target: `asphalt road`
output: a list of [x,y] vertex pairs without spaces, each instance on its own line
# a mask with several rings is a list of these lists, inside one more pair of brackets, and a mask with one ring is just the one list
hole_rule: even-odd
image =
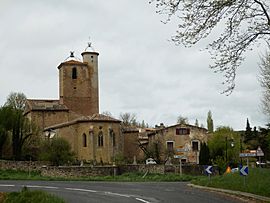
[[23,186],[27,186],[30,190],[44,190],[57,195],[57,196],[61,197],[70,203],[85,203],[89,202],[94,203],[101,203],[105,202],[116,203],[126,202],[147,203],[167,202],[172,203],[176,202],[187,203],[197,203],[195,202],[206,203],[214,202],[223,203],[238,202],[240,201],[229,196],[188,187],[186,182],[147,182],[143,183],[125,182],[99,182],[65,181],[6,181],[0,180],[0,191],[6,192],[19,191]]

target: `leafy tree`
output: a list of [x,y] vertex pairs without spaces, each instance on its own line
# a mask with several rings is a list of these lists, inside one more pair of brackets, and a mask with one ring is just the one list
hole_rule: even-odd
[[13,118],[12,137],[12,142],[13,156],[15,160],[20,160],[22,156],[22,149],[25,142],[33,133],[32,134],[32,129],[31,124],[27,118],[23,116],[23,114],[22,110],[18,109],[13,109]]
[[5,106],[9,106],[13,108],[14,109],[21,110],[23,111],[25,107],[26,100],[26,96],[23,93],[11,92],[7,98],[7,100],[5,104]]
[[240,146],[240,134],[236,132],[234,132],[232,128],[225,126],[221,126],[216,129],[208,143],[208,147],[209,145],[211,159],[215,162],[215,161],[218,157],[222,157],[226,162],[226,157],[228,162],[232,162],[234,163],[238,161],[239,160]]
[[269,160],[270,158],[270,126],[268,123],[267,128],[260,128],[259,127],[260,131],[258,134],[258,146],[260,146],[263,151],[265,156],[264,157],[265,160]]
[[187,117],[184,117],[180,115],[179,117],[178,115],[177,122],[179,124],[188,124],[189,122]]
[[71,147],[69,143],[63,138],[59,138],[55,137],[57,138],[53,138],[50,140],[44,140],[43,146],[42,147],[42,151],[40,157],[41,160],[50,161],[53,165],[57,165],[57,166],[61,165],[66,164],[73,161],[74,159],[74,154],[71,150]]
[[4,106],[5,110],[3,115],[5,116],[4,118],[0,118],[2,126],[1,127],[1,132],[5,134],[5,136],[8,131],[11,134],[12,138],[12,148],[13,158],[16,160],[20,160],[22,157],[22,149],[25,142],[33,133],[31,124],[29,121],[23,114],[24,109],[26,100],[26,96],[22,93],[17,93],[13,92],[11,93],[10,93]]
[[209,148],[206,143],[202,143],[201,146],[201,148],[199,156],[199,164],[202,165],[206,165],[210,164],[210,152]]
[[0,158],[2,158],[3,153],[3,149],[9,134],[12,129],[12,116],[13,112],[11,107],[1,107],[0,110]]
[[211,110],[210,112],[209,110],[207,117],[207,128],[210,133],[213,133],[214,129],[213,121],[212,116]]
[[178,30],[171,40],[177,45],[182,44],[186,46],[190,46],[195,44],[210,35],[215,28],[224,28],[222,33],[219,34],[217,38],[210,43],[207,48],[215,61],[210,67],[216,72],[222,73],[225,77],[223,84],[227,86],[224,91],[225,93],[229,94],[233,91],[235,84],[236,70],[241,64],[245,57],[245,52],[251,49],[257,44],[257,45],[261,42],[269,43],[270,39],[270,23],[269,8],[270,4],[269,0],[241,0],[237,1],[227,0],[218,1],[208,0],[187,1],[183,0],[150,0],[150,3],[155,3],[157,8],[157,13],[164,14],[168,17],[167,18],[164,23],[168,23],[175,16],[179,18]]

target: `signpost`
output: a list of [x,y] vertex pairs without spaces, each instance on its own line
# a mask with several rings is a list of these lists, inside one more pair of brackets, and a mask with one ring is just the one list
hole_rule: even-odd
[[180,175],[182,175],[182,159],[186,159],[185,152],[188,152],[189,151],[188,148],[187,148],[183,146],[178,146],[176,149],[176,154],[174,155],[174,159],[175,158],[179,159],[179,166],[180,164],[179,169]]
[[246,185],[246,177],[248,174],[248,166],[240,166],[239,169],[240,175],[244,177],[244,188]]
[[213,172],[213,167],[211,166],[206,166],[205,169],[205,173],[206,171],[207,175],[211,175]]
[[241,167],[240,168],[240,175],[243,176],[247,176],[248,174],[248,166],[243,166]]
[[264,156],[264,152],[262,150],[260,146],[259,145],[256,151],[256,153],[259,158],[259,166],[261,169],[261,157]]
[[213,172],[213,166],[209,165],[210,166],[206,165],[205,167],[205,171],[209,178],[209,182],[211,179],[211,175]]

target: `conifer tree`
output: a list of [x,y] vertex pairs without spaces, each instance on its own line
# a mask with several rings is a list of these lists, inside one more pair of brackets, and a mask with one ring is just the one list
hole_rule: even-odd
[[214,127],[213,123],[212,114],[210,110],[209,111],[207,117],[207,128],[210,133],[212,133],[214,131]]
[[246,129],[245,133],[245,137],[244,142],[246,143],[250,141],[251,139],[252,141],[252,127],[251,129],[250,124],[248,119],[247,117]]

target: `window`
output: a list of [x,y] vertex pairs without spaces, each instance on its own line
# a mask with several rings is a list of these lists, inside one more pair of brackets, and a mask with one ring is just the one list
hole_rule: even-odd
[[114,129],[109,129],[109,133],[112,140],[112,145],[114,148],[115,144],[115,134],[113,130]]
[[173,141],[167,141],[167,150],[171,152],[173,151],[173,147],[174,143]]
[[73,69],[72,67],[72,79],[77,79],[77,70],[75,66]]
[[190,129],[188,128],[176,128],[176,135],[189,135],[190,133]]
[[199,151],[199,141],[192,141],[192,150],[195,151]]
[[82,135],[83,147],[87,147],[87,138],[85,133]]
[[101,147],[103,146],[103,133],[101,130],[98,135],[98,146]]

